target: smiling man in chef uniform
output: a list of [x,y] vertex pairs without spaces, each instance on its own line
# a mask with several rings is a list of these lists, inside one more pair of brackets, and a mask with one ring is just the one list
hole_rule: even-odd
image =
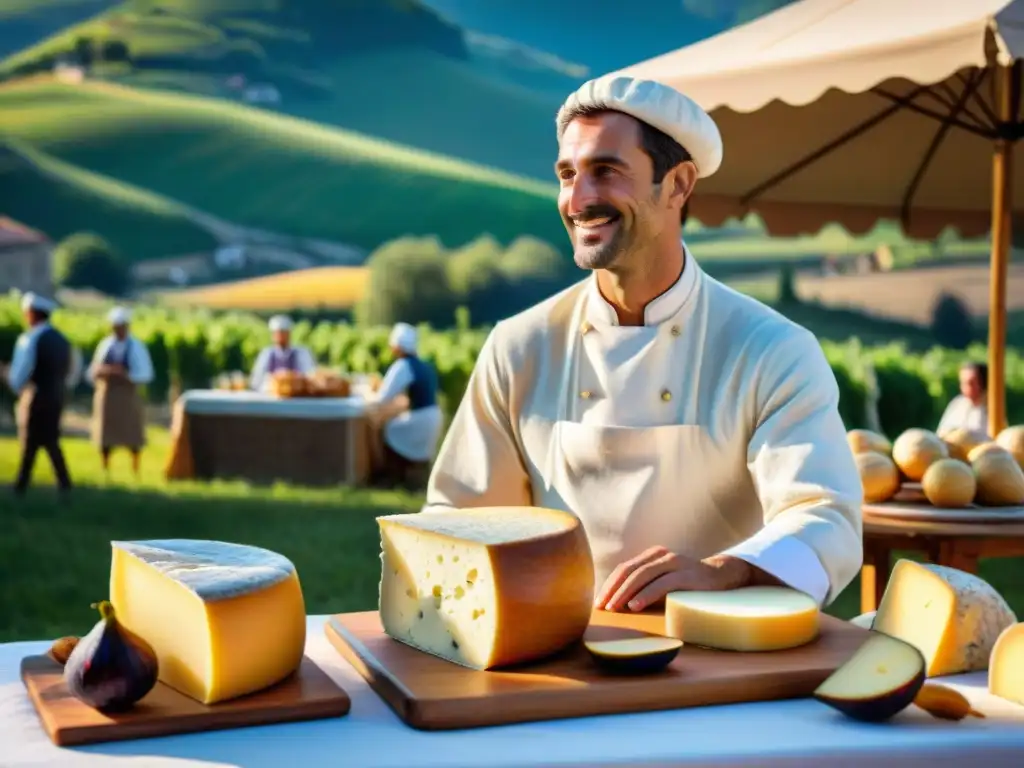
[[759,584],[788,584],[827,605],[851,582],[862,564],[861,483],[838,411],[838,384],[812,333],[705,274],[681,240],[682,211],[699,180],[716,172],[724,152],[716,124],[694,101],[664,85],[620,76],[607,76],[584,84],[557,113],[559,206],[579,267],[593,272],[586,280],[495,326],[486,342],[433,469],[424,511],[499,505],[542,506],[570,510],[581,518],[595,555],[597,606],[612,610],[641,610],[677,590],[724,590]]

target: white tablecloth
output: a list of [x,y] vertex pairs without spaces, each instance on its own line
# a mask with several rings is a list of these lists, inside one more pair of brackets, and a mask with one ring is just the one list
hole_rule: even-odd
[[242,415],[269,417],[313,419],[336,419],[353,418],[364,415],[370,406],[363,397],[357,396],[342,398],[279,398],[269,394],[251,391],[190,390],[182,394],[181,399],[185,412],[189,414]]
[[310,617],[307,653],[351,695],[353,707],[347,716],[318,721],[247,728],[62,749],[53,746],[41,728],[19,677],[20,658],[47,650],[49,641],[0,644],[0,767],[144,766],[183,768],[187,766],[342,766],[346,768],[502,768],[514,766],[812,766],[830,768],[901,766],[986,768],[1024,765],[1024,708],[988,696],[983,674],[945,679],[990,717],[951,723],[937,720],[912,707],[887,724],[871,725],[848,721],[813,699],[699,708],[650,713],[585,718],[446,732],[419,732],[404,725],[330,645],[323,632],[324,616]]

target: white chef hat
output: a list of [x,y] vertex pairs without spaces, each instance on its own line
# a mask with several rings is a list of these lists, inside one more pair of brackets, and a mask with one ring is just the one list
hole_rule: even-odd
[[292,328],[292,322],[291,318],[285,315],[276,315],[271,317],[268,324],[269,328],[272,332],[283,331],[290,331]]
[[22,311],[34,310],[42,312],[51,313],[57,308],[57,304],[53,301],[33,292],[28,292],[22,296],[21,307]]
[[715,122],[696,102],[673,88],[654,81],[638,79],[622,75],[610,74],[588,81],[567,98],[556,117],[557,137],[561,138],[568,123],[571,111],[580,107],[593,107],[623,112],[667,134],[687,150],[698,170],[699,177],[708,177],[717,171],[722,162],[723,150],[721,135]]
[[389,344],[409,354],[415,353],[417,346],[417,331],[411,324],[399,322],[395,325],[390,335]]
[[126,325],[130,322],[131,316],[130,310],[122,306],[116,306],[109,311],[107,318],[109,323],[114,326],[121,325]]

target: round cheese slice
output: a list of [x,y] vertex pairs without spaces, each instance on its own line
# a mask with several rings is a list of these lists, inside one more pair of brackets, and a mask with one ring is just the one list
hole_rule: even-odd
[[666,635],[678,638],[687,643],[715,649],[742,651],[768,651],[794,648],[810,642],[818,636],[820,609],[816,601],[804,593],[785,587],[757,586],[725,591],[671,592],[666,599]]

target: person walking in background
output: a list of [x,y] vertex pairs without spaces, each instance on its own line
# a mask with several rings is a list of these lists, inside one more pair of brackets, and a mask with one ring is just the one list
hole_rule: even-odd
[[291,318],[284,315],[276,315],[270,319],[268,325],[274,340],[273,345],[264,348],[258,356],[251,373],[250,386],[255,391],[265,391],[269,385],[273,376],[276,371],[287,370],[293,371],[306,375],[312,374],[316,368],[316,362],[310,350],[303,346],[291,346],[290,336],[293,325]]
[[379,388],[373,398],[378,407],[372,410],[369,416],[372,427],[371,442],[374,466],[378,471],[378,479],[390,480],[396,476],[404,482],[412,468],[427,466],[433,457],[443,424],[442,412],[437,402],[438,379],[434,368],[417,355],[418,342],[416,328],[406,323],[397,323],[393,329],[388,342],[395,361],[389,367]]
[[57,307],[53,301],[29,292],[23,298],[21,306],[28,329],[18,337],[7,378],[8,385],[18,397],[17,420],[22,455],[14,487],[15,495],[22,496],[27,490],[38,451],[41,447],[49,456],[60,492],[65,496],[72,490],[72,484],[60,443],[62,418],[67,389],[77,383],[81,373],[79,363],[67,338],[50,324],[50,315]]
[[86,376],[94,387],[92,423],[92,441],[100,449],[104,471],[109,472],[110,454],[114,448],[123,447],[131,451],[133,473],[139,474],[141,452],[146,443],[143,405],[137,387],[150,383],[154,376],[152,361],[146,345],[129,332],[130,311],[120,306],[112,309],[107,317],[113,331],[99,343]]
[[936,432],[941,435],[954,429],[962,428],[990,439],[988,433],[987,388],[988,369],[986,364],[974,362],[965,362],[959,370],[960,394],[952,399],[945,409]]

